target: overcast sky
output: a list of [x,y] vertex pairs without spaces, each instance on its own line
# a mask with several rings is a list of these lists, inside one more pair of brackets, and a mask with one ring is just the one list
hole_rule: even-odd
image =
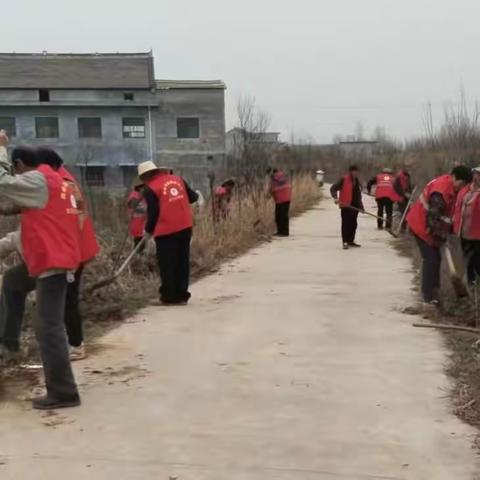
[[293,131],[300,137],[310,136],[318,142],[329,142],[335,133],[354,133],[357,123],[362,121],[367,132],[379,124],[399,139],[422,133],[422,104],[431,101],[436,118],[440,119],[446,101],[456,99],[462,83],[471,101],[480,96],[480,62],[478,58],[480,39],[480,2],[473,0],[138,0],[84,0],[77,2],[62,0],[18,0],[2,7],[1,50],[23,52],[37,51],[66,52],[154,51],[157,78],[192,79],[223,79],[227,84],[227,122],[230,127],[235,121],[235,103],[240,94],[254,95],[258,103],[272,115],[272,129],[280,131],[286,140]]

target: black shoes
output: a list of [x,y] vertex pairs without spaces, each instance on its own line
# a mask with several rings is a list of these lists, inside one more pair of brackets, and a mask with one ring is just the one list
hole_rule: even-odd
[[38,397],[33,400],[32,405],[34,409],[41,410],[52,410],[59,409],[76,407],[82,405],[78,394],[72,397],[61,399],[55,399],[51,397],[47,396]]
[[361,245],[354,242],[347,244],[350,246],[348,247],[359,248],[361,247]]
[[343,250],[348,250],[349,248],[349,244],[347,243],[343,243]]

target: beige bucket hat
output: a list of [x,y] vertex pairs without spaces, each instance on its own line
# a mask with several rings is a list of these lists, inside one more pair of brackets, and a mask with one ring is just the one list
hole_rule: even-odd
[[145,161],[147,162],[143,162],[138,165],[138,177],[141,179],[142,176],[150,172],[157,171],[159,171],[159,169],[153,161]]

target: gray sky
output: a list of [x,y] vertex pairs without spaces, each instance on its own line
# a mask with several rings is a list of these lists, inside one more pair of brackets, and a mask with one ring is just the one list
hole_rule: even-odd
[[286,140],[293,130],[297,136],[310,137],[319,142],[329,142],[335,133],[354,133],[356,124],[362,121],[367,132],[377,125],[384,126],[391,135],[401,138],[422,133],[421,105],[431,100],[436,118],[441,119],[445,101],[457,99],[461,83],[470,99],[480,98],[480,63],[476,56],[480,42],[480,3],[476,0],[201,0],[84,0],[77,2],[62,0],[18,0],[3,7],[1,50],[22,52],[47,50],[53,52],[154,51],[157,78],[206,79],[224,79],[227,84],[227,122],[229,127],[235,122],[235,103],[240,94],[254,95],[261,106],[272,115],[272,129],[280,131]]

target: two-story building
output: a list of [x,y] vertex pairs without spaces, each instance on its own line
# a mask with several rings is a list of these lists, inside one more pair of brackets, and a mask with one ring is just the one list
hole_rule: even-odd
[[220,81],[171,81],[155,79],[152,53],[126,54],[44,54],[0,54],[0,128],[7,130],[12,140],[12,147],[22,144],[37,146],[43,145],[55,148],[75,171],[85,184],[91,186],[130,187],[138,163],[152,159],[160,164],[167,165],[186,177],[198,188],[205,188],[208,172],[223,167],[225,160],[225,84]]

